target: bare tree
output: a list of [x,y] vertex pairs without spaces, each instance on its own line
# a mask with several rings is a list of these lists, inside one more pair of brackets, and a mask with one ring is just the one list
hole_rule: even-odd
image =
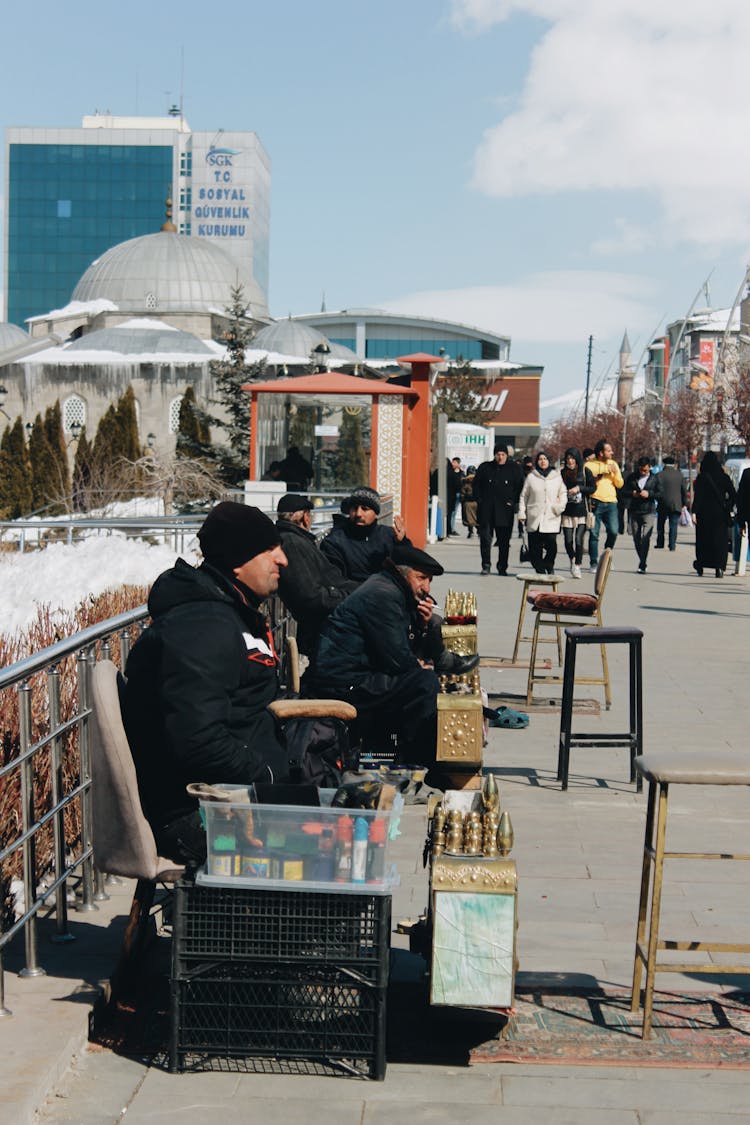
[[164,455],[154,449],[134,462],[129,463],[134,482],[139,481],[142,494],[161,498],[164,514],[169,516],[176,510],[184,511],[196,507],[202,507],[222,497],[226,491],[226,485],[221,478],[219,466],[208,463],[204,460],[174,455]]

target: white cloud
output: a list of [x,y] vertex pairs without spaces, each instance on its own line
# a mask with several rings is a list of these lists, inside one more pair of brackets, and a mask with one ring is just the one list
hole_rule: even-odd
[[599,338],[622,333],[625,326],[639,331],[651,326],[656,286],[652,279],[632,274],[597,271],[549,271],[528,276],[508,285],[470,287],[462,289],[419,292],[380,302],[380,306],[395,312],[449,319],[531,342],[579,342],[592,333]]
[[747,186],[750,176],[750,148],[747,144],[747,45],[750,40],[750,4],[743,0],[635,0],[454,0],[453,21],[460,28],[481,33],[519,13],[545,20],[515,109],[485,133],[475,157],[474,185],[487,194],[504,197],[572,191],[612,189],[649,193],[661,206],[661,235],[670,241],[690,241],[712,247],[750,240],[750,207]]

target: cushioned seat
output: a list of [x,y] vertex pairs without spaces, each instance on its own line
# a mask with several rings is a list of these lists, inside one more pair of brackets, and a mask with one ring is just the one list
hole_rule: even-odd
[[537,611],[544,611],[560,613],[569,613],[582,616],[593,616],[596,612],[599,602],[596,596],[589,594],[558,593],[546,591],[531,591],[527,597],[528,603]]
[[[591,622],[582,627],[601,627],[603,598],[612,562],[612,551],[608,547],[601,555],[595,577],[593,594],[559,592],[555,589],[535,591],[527,596],[527,602],[535,614],[535,621],[528,675],[526,705],[530,706],[533,701],[534,683],[539,682],[562,684],[565,679],[559,675],[538,674],[536,670],[537,647],[540,642],[540,631],[546,627],[555,628],[559,646],[562,627]],[[576,682],[603,685],[607,710],[611,705],[611,695],[605,644],[601,642],[602,677],[577,677]]]
[[740,755],[712,750],[706,751],[657,752],[639,756],[635,760],[636,768],[646,780],[662,783],[713,785],[750,785],[750,763]]

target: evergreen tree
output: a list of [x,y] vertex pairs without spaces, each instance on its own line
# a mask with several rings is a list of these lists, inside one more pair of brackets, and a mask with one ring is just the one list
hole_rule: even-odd
[[99,468],[112,464],[117,460],[124,456],[124,442],[116,407],[112,403],[100,420],[94,437],[91,464]]
[[132,386],[129,386],[118,402],[116,409],[116,415],[122,436],[122,455],[127,461],[135,462],[141,455],[135,397]]
[[54,512],[64,510],[60,502],[60,481],[57,460],[48,440],[44,423],[41,414],[36,414],[29,440],[29,458],[31,465],[32,503],[32,512],[39,512],[44,509]]
[[210,430],[205,418],[205,414],[197,404],[193,386],[189,383],[181,400],[176,444],[176,453],[177,457],[200,458],[206,457],[209,453],[210,447]]
[[61,497],[70,495],[70,479],[67,448],[62,424],[61,407],[58,399],[53,406],[47,408],[44,418],[44,425],[45,433],[56,463],[60,480],[59,488]]
[[15,519],[28,515],[32,508],[31,473],[22,420],[20,415],[12,426],[6,426],[0,445],[0,515],[6,519]]
[[216,394],[214,402],[224,410],[222,417],[212,416],[210,421],[224,430],[228,441],[214,450],[221,475],[228,485],[236,485],[247,478],[250,436],[250,395],[240,387],[264,377],[266,365],[265,360],[249,365],[246,360],[246,350],[254,333],[247,317],[247,305],[244,300],[243,287],[239,285],[231,289],[231,301],[226,310],[230,322],[224,338],[228,358],[210,362],[210,372],[215,382]]
[[85,424],[81,430],[75,453],[72,481],[72,490],[73,508],[77,511],[87,511],[89,507],[88,494],[91,483],[93,452],[92,446],[87,437]]
[[354,408],[359,412],[351,413],[352,407],[344,409],[339,441],[337,472],[339,488],[347,488],[368,483],[369,479],[367,457],[363,444],[361,408]]

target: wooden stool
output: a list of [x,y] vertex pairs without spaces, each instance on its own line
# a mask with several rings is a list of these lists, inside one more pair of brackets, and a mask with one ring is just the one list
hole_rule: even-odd
[[[523,583],[522,596],[516,635],[512,659],[512,664],[517,661],[519,649],[522,642],[532,642],[532,636],[523,636],[523,629],[525,617],[528,591],[533,586],[547,586],[556,592],[562,577],[557,575],[539,574],[523,574],[517,573],[515,578]],[[562,665],[562,643],[561,632],[558,625],[556,639],[558,654],[558,663]],[[543,638],[540,643],[555,643],[555,638]]]
[[[663,880],[663,863],[665,858],[735,860],[750,860],[750,855],[709,852],[667,852],[665,848],[669,784],[716,785],[750,785],[750,767],[744,757],[718,751],[713,748],[705,752],[661,752],[636,757],[635,770],[649,782],[644,848],[633,978],[631,1010],[636,1012],[640,1006],[642,968],[646,967],[643,1008],[644,1012],[642,1039],[651,1038],[654,980],[656,972],[697,972],[750,974],[749,965],[728,965],[707,961],[687,963],[660,963],[657,959],[658,950],[737,953],[750,953],[750,944],[668,940],[659,940],[660,909]],[[650,914],[647,927],[648,901],[652,862],[653,868]]]
[[[562,782],[562,789],[567,790],[571,746],[608,747],[627,746],[630,751],[630,781],[636,781],[637,791],[642,790],[642,777],[635,774],[634,761],[637,755],[643,754],[642,654],[643,631],[634,627],[618,626],[573,626],[565,629],[566,642],[561,711],[557,779]],[[571,729],[574,697],[576,651],[578,645],[594,644],[601,646],[607,679],[608,671],[604,646],[611,644],[627,644],[629,648],[629,729],[627,733],[613,732],[573,733]],[[588,682],[585,678],[577,682]]]

